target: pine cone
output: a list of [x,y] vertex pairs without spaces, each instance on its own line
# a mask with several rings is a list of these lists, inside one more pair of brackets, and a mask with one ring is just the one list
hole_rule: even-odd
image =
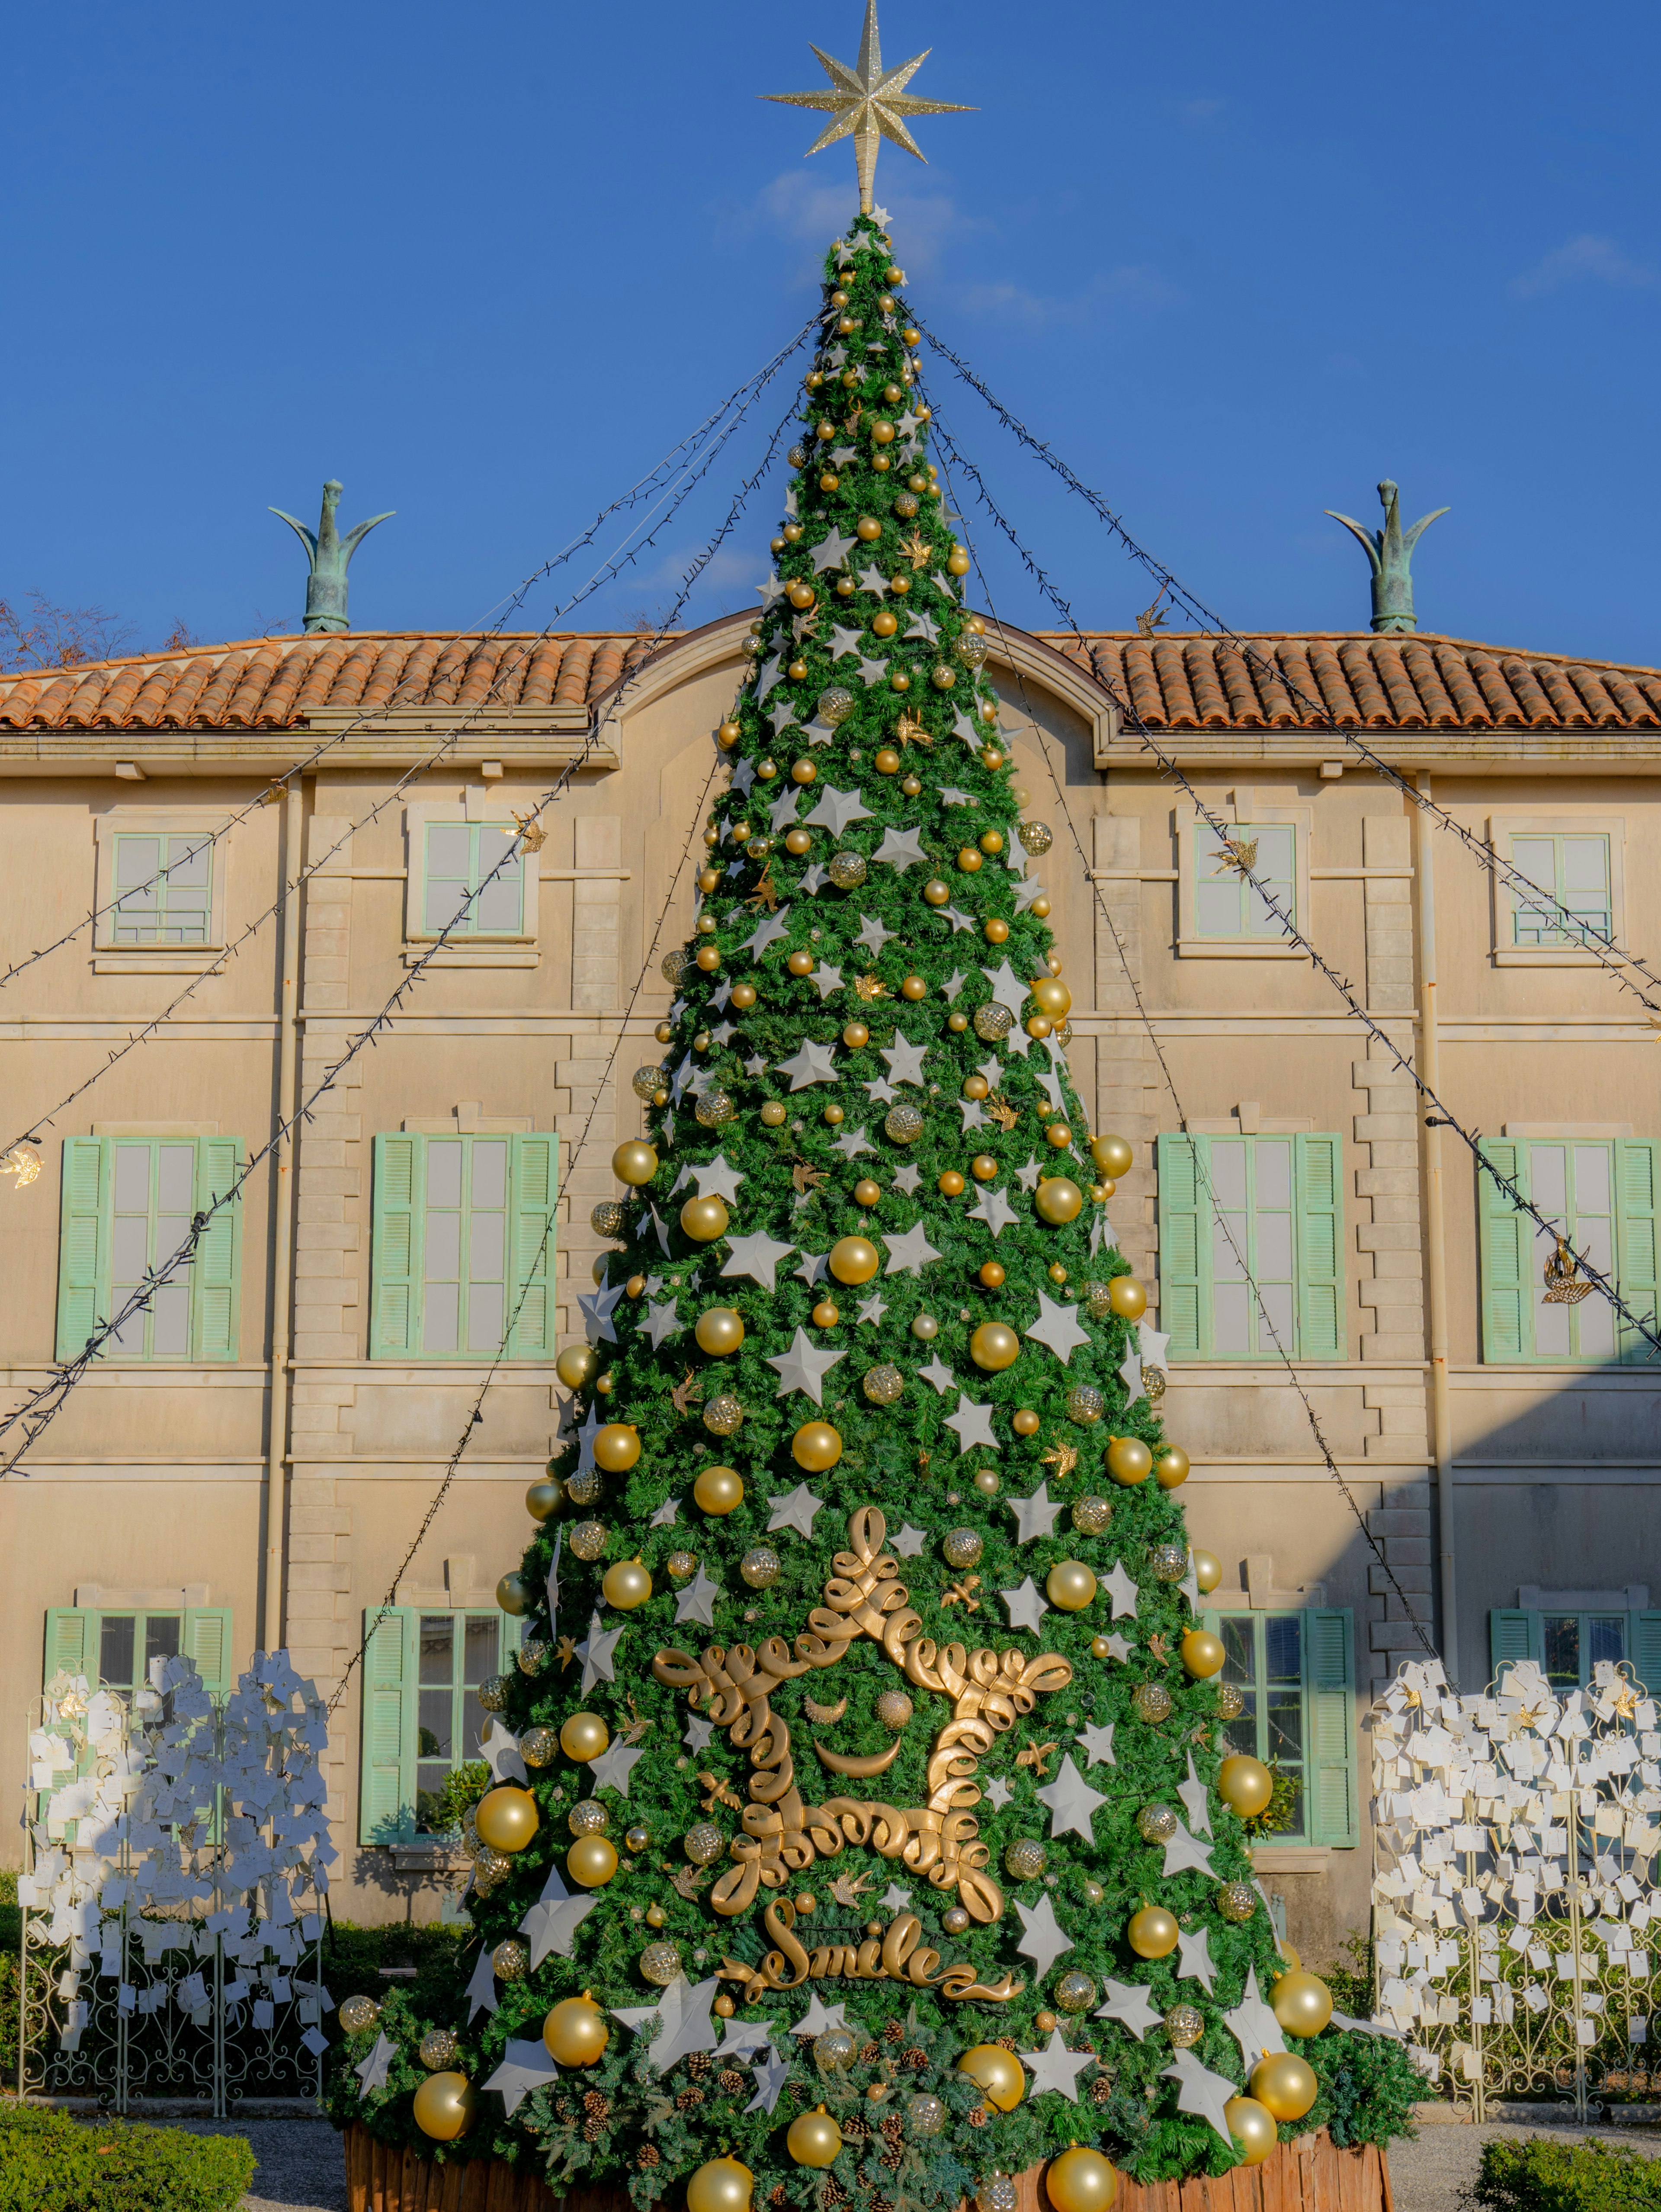
[[611,2108],[610,2101],[602,2093],[592,2090],[583,2094],[583,2107],[586,2114],[592,2118],[603,2119],[609,2116]]
[[657,2167],[660,2162],[660,2154],[655,2146],[648,2144],[642,2147],[637,2154],[637,2163],[642,2170],[649,2170]]
[[928,2055],[922,2049],[912,2048],[904,2053],[904,2064],[914,2070],[922,2070],[928,2065]]
[[724,2094],[736,2094],[746,2086],[744,2076],[733,2068],[723,2068],[716,2078],[717,2086]]
[[858,2052],[855,2063],[868,2064],[874,2063],[879,2055],[879,2049],[875,2041],[868,2041]]
[[700,2106],[704,2100],[704,2093],[701,2088],[691,2087],[679,2093],[675,2100],[676,2108],[684,2111]]
[[840,2181],[832,2176],[827,2179],[822,2190],[820,2200],[822,2205],[835,2208],[841,2206],[848,2202],[849,2192]]
[[885,2138],[891,2142],[900,2141],[904,2132],[904,2121],[898,2113],[891,2112],[879,2121],[879,2130]]
[[602,2139],[605,2132],[604,2121],[598,2118],[591,2118],[584,2121],[582,2130],[584,2139],[591,2143]]
[[706,2077],[711,2070],[711,2060],[708,2053],[694,2052],[688,2057],[686,2063],[688,2075],[694,2080],[701,2080]]
[[1106,2106],[1111,2100],[1113,2087],[1111,2077],[1104,2074],[1097,2076],[1090,2084],[1090,2093],[1092,2101],[1098,2106]]
[[786,2191],[783,2184],[776,2184],[769,2193],[769,2203],[775,2207],[782,2207],[786,2200]]
[[863,2118],[858,2116],[853,2116],[842,2124],[842,2132],[845,2140],[860,2144],[868,2140],[871,2130]]
[[892,2201],[881,2192],[873,2192],[871,2198],[871,2212],[894,2212]]
[[987,2124],[989,2115],[984,2104],[972,2107],[967,2116],[969,2124],[973,2128],[983,2128]]
[[883,2039],[891,2043],[903,2041],[904,2031],[901,2022],[890,2021],[883,2029]]
[[903,2147],[896,2142],[883,2153],[879,2163],[891,2172],[897,2172],[903,2161],[904,2154]]
[[1003,2048],[1013,2054],[1019,2055],[1017,2039],[1008,2037],[992,2039],[996,2045]]

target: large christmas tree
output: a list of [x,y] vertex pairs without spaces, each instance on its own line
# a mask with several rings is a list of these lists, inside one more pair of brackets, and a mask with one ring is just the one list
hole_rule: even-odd
[[1329,2026],[1327,1990],[1279,1953],[1241,1818],[1263,1814],[1272,1778],[1225,1738],[1239,1694],[1221,1688],[1177,1495],[1188,1461],[1162,1431],[1140,1360],[1144,1292],[1112,1244],[1104,1204],[1130,1148],[1088,1129],[1067,1064],[1068,992],[1030,859],[1051,843],[1016,787],[928,439],[900,270],[877,214],[863,214],[826,257],[824,319],[746,682],[717,738],[732,771],[703,834],[696,938],[665,963],[678,989],[654,1065],[635,1075],[648,1133],[614,1155],[624,1196],[594,1215],[619,1248],[558,1370],[576,1394],[574,1440],[526,1500],[538,1528],[503,1601],[528,1615],[517,1670],[488,1690],[495,1787],[478,1808],[472,1916],[483,1940],[464,2017],[434,2021],[398,1998],[355,2035],[334,2107],[391,2136],[532,2160],[557,2190],[580,2177],[715,2212],[769,2205],[997,2205],[1004,2177],[1043,2162],[1059,2212],[1092,2212],[1112,2197],[1110,2161],[1145,2179],[1223,2168],[1323,2124],[1349,2142],[1395,2130],[1415,2078],[1396,2048]]

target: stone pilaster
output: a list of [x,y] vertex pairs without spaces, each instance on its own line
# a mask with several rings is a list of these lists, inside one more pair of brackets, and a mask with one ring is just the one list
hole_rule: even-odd
[[[614,877],[608,880],[583,880],[580,878],[573,885],[571,1006],[575,1012],[606,1012],[621,1004],[621,881]],[[579,816],[575,822],[574,853],[576,869],[619,869],[621,861],[621,818],[614,816]]]
[[1146,993],[1141,905],[1140,817],[1098,814],[1093,817],[1094,922],[1094,998],[1097,1012],[1110,1020],[1111,1028],[1098,1040],[1095,1131],[1123,1135],[1135,1149],[1135,1165],[1119,1183],[1108,1209],[1116,1241],[1137,1274],[1148,1285],[1151,1304],[1158,1301],[1153,1273],[1155,1185],[1153,1140],[1159,1126],[1158,1100],[1149,1098],[1149,1088],[1161,1082],[1131,982]]
[[[296,1138],[297,1225],[294,1286],[294,1356],[299,1361],[356,1358],[361,1342],[361,1235],[354,1217],[362,1193],[362,1095],[353,1068],[320,1101],[313,1119],[301,1124]],[[349,1006],[352,842],[348,819],[319,815],[311,821],[309,850],[315,855],[345,840],[308,883],[305,914],[303,1011],[308,1018],[344,1010]],[[346,1036],[342,1030],[307,1020],[301,1035],[300,1085],[302,1099],[310,1097],[338,1057]]]

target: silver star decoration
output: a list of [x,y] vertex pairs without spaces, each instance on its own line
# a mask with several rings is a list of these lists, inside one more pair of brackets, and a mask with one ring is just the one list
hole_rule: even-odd
[[1191,1615],[1197,1618],[1200,1612],[1200,1592],[1197,1582],[1197,1572],[1190,1549],[1187,1570],[1183,1581],[1174,1587],[1188,1601]]
[[822,788],[818,803],[804,818],[804,825],[825,827],[839,838],[852,822],[870,817],[872,811],[865,806],[858,791],[843,791],[827,785]]
[[375,2045],[368,2055],[353,2068],[360,2080],[359,2100],[368,2094],[386,2088],[390,2062],[398,2054],[399,2045],[382,2033],[377,2035]]
[[996,1450],[1001,1449],[991,1430],[991,1405],[977,1405],[962,1393],[956,1413],[946,1418],[944,1425],[953,1430],[959,1437],[959,1456],[978,1445]]
[[811,1992],[808,2010],[789,2032],[794,2036],[803,2038],[814,2037],[833,2027],[843,2028],[858,2034],[863,2032],[857,2022],[849,2022],[844,2016],[844,2002],[841,2002],[829,2007],[824,2007],[816,1987]]
[[874,1152],[877,1148],[869,1142],[863,1129],[857,1130],[843,1129],[832,1141],[833,1148],[837,1150],[845,1159],[850,1160],[862,1152]]
[[1047,1609],[1038,1589],[1029,1575],[1017,1588],[1001,1591],[998,1594],[1005,1604],[1010,1626],[1027,1629],[1035,1634],[1040,1633],[1042,1620]]
[[721,1984],[718,1975],[691,1985],[683,1975],[669,1984],[654,2004],[637,2008],[611,2008],[613,2014],[640,2034],[654,2021],[661,2021],[660,2030],[648,2046],[648,2059],[654,2070],[661,2075],[675,2063],[696,2051],[710,2051],[719,2039],[710,2017],[710,2007]]
[[955,969],[942,987],[942,993],[948,1003],[954,1001],[967,979],[962,972]]
[[556,1867],[551,1867],[538,1900],[527,1909],[519,1928],[530,1940],[532,1970],[538,1968],[551,1951],[569,1957],[578,1926],[600,1901],[596,1895],[571,1896]]
[[1016,1171],[1016,1181],[1023,1189],[1030,1193],[1036,1191],[1040,1171],[1035,1159],[1030,1158],[1025,1166]]
[[915,827],[900,830],[891,827],[887,828],[879,846],[872,855],[873,861],[891,864],[902,872],[911,866],[924,864],[927,857],[921,846],[919,833]]
[[956,581],[943,571],[938,570],[933,572],[931,580],[938,589],[950,599],[955,600],[957,594]]
[[700,1197],[717,1196],[730,1205],[737,1201],[737,1185],[745,1179],[743,1172],[731,1166],[721,1153],[711,1161],[693,1166],[691,1170]]
[[1060,1502],[1051,1500],[1048,1493],[1047,1479],[1042,1480],[1035,1492],[1025,1498],[1013,1498],[1008,1501],[1016,1518],[1019,1544],[1024,1545],[1040,1536],[1050,1537],[1062,1507]]
[[910,1163],[895,1172],[891,1186],[904,1195],[914,1195],[921,1182],[921,1171],[916,1164]]
[[784,595],[784,589],[776,570],[770,571],[765,583],[755,587],[762,600],[764,613]]
[[908,1083],[924,1087],[923,1063],[927,1048],[926,1045],[911,1042],[897,1030],[892,1046],[880,1049],[879,1057],[887,1064],[892,1081]]
[[962,1117],[961,1129],[964,1133],[970,1129],[987,1126],[988,1118],[977,1102],[959,1099],[957,1103]]
[[583,1643],[575,1647],[575,1655],[582,1662],[581,1692],[586,1695],[598,1680],[614,1680],[613,1654],[624,1632],[622,1627],[602,1633],[600,1618],[596,1612],[592,1617],[588,1633]]
[[816,1083],[837,1081],[838,1073],[830,1047],[805,1039],[794,1054],[776,1063],[776,1073],[790,1075],[792,1092]]
[[907,1272],[919,1278],[922,1268],[928,1261],[940,1259],[940,1255],[928,1242],[925,1225],[920,1221],[910,1229],[899,1234],[890,1233],[884,1238],[889,1253],[885,1275]]
[[1108,1241],[1108,1220],[1104,1210],[1098,1210],[1092,1219],[1089,1240],[1089,1255],[1094,1260]]
[[886,684],[887,667],[886,662],[861,655],[859,672],[861,682],[867,686]]
[[912,1528],[908,1523],[904,1525],[889,1537],[889,1546],[895,1553],[905,1557],[915,1557],[923,1547],[928,1540],[925,1534]]
[[966,805],[972,803],[970,794],[954,787],[948,786],[942,787],[940,796],[941,803],[947,806]]
[[812,1288],[825,1277],[828,1265],[828,1255],[805,1255],[798,1267],[791,1271],[809,1288]]
[[1123,1983],[1110,1976],[1105,1981],[1108,1999],[1098,2010],[1094,2017],[1116,2019],[1141,2042],[1147,2028],[1159,2025],[1161,2015],[1151,2002],[1147,1986]]
[[755,696],[757,708],[761,707],[770,692],[781,679],[783,664],[782,653],[776,652],[762,666],[757,680]]
[[805,726],[804,732],[811,744],[817,746],[831,743],[837,735],[836,728],[824,723],[817,714],[813,720]]
[[627,1746],[619,1740],[613,1742],[606,1752],[591,1762],[590,1771],[595,1786],[612,1788],[626,1800],[630,1775],[633,1766],[645,1755],[642,1751]]
[[1208,1792],[1206,1784],[1198,1778],[1195,1768],[1191,1747],[1188,1753],[1188,1777],[1185,1782],[1178,1785],[1177,1791],[1188,1814],[1189,1826],[1196,1834],[1210,1837]]
[[730,1022],[722,1022],[711,1032],[715,1042],[717,1045],[724,1046],[730,1042],[735,1033],[733,1026]]
[[677,1595],[675,1620],[678,1625],[690,1621],[713,1628],[713,1608],[720,1588],[710,1581],[701,1562],[694,1580]]
[[861,915],[862,927],[855,941],[874,955],[879,955],[886,943],[891,940],[896,933],[885,928],[878,918]]
[[815,574],[843,566],[848,555],[859,543],[857,538],[843,536],[834,523],[830,532],[812,551],[811,564]]
[[1206,2069],[1189,2049],[1177,2051],[1172,2066],[1164,2069],[1164,2077],[1176,2080],[1182,2085],[1178,2095],[1178,2108],[1207,2119],[1232,2148],[1232,2141],[1226,2117],[1226,2104],[1242,2093],[1238,2084]]
[[714,1724],[709,1721],[695,1717],[689,1717],[681,1739],[691,1751],[701,1753],[708,1749],[712,1741]]
[[1075,2053],[1067,2050],[1059,2028],[1051,2031],[1048,2045],[1042,2051],[1025,2051],[1017,2054],[1033,2074],[1032,2092],[1033,2095],[1054,2091],[1077,2103],[1077,2077],[1080,2072],[1096,2063],[1097,2054],[1092,2048]]
[[491,1716],[490,1727],[479,1744],[493,1779],[498,1782],[509,1778],[528,1784],[528,1775],[519,1747],[519,1740],[495,1716]]
[[1031,876],[1024,876],[1016,884],[1016,906],[1018,913],[1027,911],[1043,893],[1043,886],[1040,879]]
[[1104,1794],[1094,1791],[1083,1778],[1069,1753],[1065,1755],[1055,1782],[1035,1791],[1038,1799],[1051,1809],[1051,1839],[1070,1832],[1079,1833],[1088,1844],[1093,1841],[1091,1822],[1095,1808],[1109,1801]]
[[988,1187],[982,1189],[977,1205],[969,1209],[966,1218],[981,1221],[989,1227],[995,1240],[1004,1226],[1013,1224],[1019,1218],[1001,1190]]
[[880,1901],[882,1907],[894,1912],[907,1909],[910,1903],[911,1893],[895,1884],[891,1884]]
[[1055,1302],[1039,1291],[1040,1315],[1038,1320],[1027,1327],[1024,1333],[1027,1339],[1043,1343],[1051,1350],[1064,1366],[1069,1365],[1072,1350],[1090,1346],[1089,1334],[1080,1325],[1077,1308],[1070,1304]]
[[1037,1071],[1037,1080],[1045,1091],[1051,1104],[1058,1111],[1062,1111],[1063,1105],[1060,1080],[1053,1068]]
[[995,1088],[1001,1079],[1002,1070],[996,1055],[993,1054],[979,1063],[975,1072],[983,1079],[991,1088]]
[[1144,1364],[1164,1370],[1168,1365],[1167,1353],[1170,1339],[1170,1333],[1160,1333],[1144,1319],[1138,1325],[1139,1348]]
[[1223,2015],[1223,2022],[1238,2043],[1248,2070],[1263,2056],[1285,2052],[1286,2046],[1279,2024],[1271,2007],[1262,2000],[1254,1966],[1249,1968],[1244,1992],[1238,2006]]
[[1128,1639],[1117,1632],[1113,1632],[1103,1639],[1107,1648],[1107,1655],[1122,1663],[1129,1661],[1132,1655],[1132,1648]]
[[994,1003],[1002,1004],[1018,1020],[1029,993],[1030,985],[1015,976],[1007,957],[995,970],[983,969],[982,972],[991,988],[991,997]]
[[1129,1351],[1116,1371],[1127,1388],[1127,1405],[1133,1404],[1146,1396],[1142,1374],[1142,1362],[1135,1349]]
[[779,1263],[797,1248],[788,1243],[781,1243],[763,1231],[730,1239],[728,1257],[721,1271],[722,1278],[749,1277],[770,1291],[776,1288],[776,1272]]
[[879,596],[885,595],[889,588],[888,580],[871,563],[860,574],[858,580],[861,589]]
[[757,2084],[755,2094],[745,2109],[745,2113],[760,2111],[771,2115],[791,2070],[791,2063],[788,2057],[773,2051],[770,2045],[765,2055],[752,2063],[751,2068]]
[[502,2096],[507,2114],[511,2115],[529,2092],[559,2079],[558,2069],[540,2039],[532,2042],[509,2039],[496,2069],[481,2086],[486,2091],[495,2090]]
[[878,1294],[861,1301],[855,1326],[879,1325],[889,1310],[887,1303]]
[[654,1512],[648,1525],[654,1528],[677,1525],[678,1514],[678,1501],[672,1497],[665,1500]]
[[499,2008],[490,1948],[487,1944],[482,1950],[465,1994],[468,2001],[468,2020],[470,2024],[475,2014],[481,2010],[492,2014]]
[[938,626],[932,617],[919,609],[912,612],[911,619],[904,635],[907,639],[922,638],[932,643],[938,641],[939,635]]
[[604,1341],[618,1342],[612,1317],[616,1307],[624,1293],[624,1285],[611,1287],[599,1286],[591,1293],[580,1293],[577,1301],[582,1316],[588,1342],[593,1345]]
[[934,910],[952,924],[954,933],[964,931],[975,933],[978,927],[973,917],[959,909],[952,903]]
[[730,787],[736,794],[742,796],[751,788],[755,781],[755,769],[751,763],[746,760],[740,762],[733,772]]
[[827,1003],[829,997],[843,988],[843,978],[840,968],[831,963],[826,963],[814,969],[809,979],[817,991],[821,1004]]
[[595,1468],[593,1449],[593,1440],[601,1425],[597,1407],[591,1405],[587,1419],[577,1432],[580,1448],[579,1471],[590,1471]]
[[917,1370],[920,1377],[930,1382],[938,1394],[943,1395],[947,1389],[958,1388],[958,1381],[951,1370],[943,1364],[937,1353],[931,1357],[930,1361]]
[[812,1494],[805,1481],[798,1484],[794,1491],[771,1501],[771,1513],[768,1524],[768,1533],[781,1531],[788,1528],[794,1529],[805,1538],[812,1540],[814,1516],[824,1502]]
[[776,836],[784,830],[787,825],[794,821],[798,811],[801,793],[799,787],[793,785],[785,787],[767,809],[772,829]]
[[979,752],[984,741],[983,732],[976,727],[960,708],[954,712],[953,733],[973,751]]
[[1179,1871],[1193,1870],[1216,1876],[1207,1844],[1196,1839],[1179,1820],[1176,1834],[1165,1841],[1164,1874],[1167,1877]]
[[843,1350],[820,1352],[798,1324],[788,1350],[784,1354],[768,1358],[765,1363],[773,1366],[780,1378],[775,1398],[799,1391],[809,1396],[816,1405],[823,1405],[822,1387],[824,1375],[846,1355]]
[[787,904],[764,919],[747,939],[737,948],[739,953],[749,953],[757,959],[770,944],[788,934],[788,919],[789,908]]
[[671,1249],[667,1231],[656,1206],[653,1205],[650,1209],[651,1216],[656,1235],[665,1257],[669,1257]]
[[832,447],[829,458],[833,466],[838,469],[852,465],[857,457],[857,449],[851,446],[843,445]]
[[1200,1981],[1209,1995],[1215,1976],[1215,1967],[1209,1956],[1207,1929],[1202,1927],[1192,1931],[1180,1933],[1178,1952],[1179,1959],[1178,1978],[1195,1978]]
[[1116,1620],[1122,1617],[1135,1618],[1137,1611],[1138,1586],[1131,1580],[1122,1562],[1116,1562],[1112,1573],[1104,1579],[1102,1586],[1110,1593],[1112,1601],[1110,1618]]
[[796,708],[792,702],[785,698],[769,711],[768,719],[771,720],[776,738],[782,735],[785,729],[794,724],[797,719]]
[[833,626],[831,635],[831,657],[833,660],[851,655],[857,656],[860,649],[861,633],[859,629],[837,624]]
[[827,879],[825,869],[819,862],[812,862],[804,872],[801,885],[804,895],[816,895]]
[[985,1795],[996,1810],[1001,1811],[1010,1800],[1013,1791],[1007,1781],[1000,1776],[987,1778],[984,1784]]
[[1075,1947],[1057,1922],[1050,1897],[1044,1896],[1037,1906],[1030,1908],[1016,1899],[1014,1906],[1021,1919],[1024,1933],[1015,1947],[1019,1953],[1034,1960],[1037,1979],[1043,1980],[1057,1958]]
[[1086,1750],[1086,1769],[1098,1763],[1111,1765],[1116,1764],[1113,1747],[1114,1723],[1086,1723],[1075,1738]]
[[879,1077],[867,1081],[863,1085],[872,1103],[891,1103],[897,1095],[891,1085],[885,1078]]
[[772,2050],[773,2021],[748,2022],[730,2017],[726,2021],[722,2040],[715,2055],[720,2059],[752,2057],[757,2053]]

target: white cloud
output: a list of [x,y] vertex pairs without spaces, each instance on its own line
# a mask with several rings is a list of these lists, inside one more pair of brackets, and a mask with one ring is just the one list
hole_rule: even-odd
[[1654,270],[1631,260],[1609,237],[1584,233],[1545,255],[1532,269],[1513,279],[1508,288],[1513,296],[1524,299],[1543,296],[1567,283],[1589,280],[1627,289],[1655,289],[1661,282]]
[[1112,300],[1151,308],[1177,305],[1185,297],[1181,289],[1157,270],[1143,264],[1123,264],[1094,277],[1077,293],[1062,298],[1039,295],[1012,283],[989,283],[965,288],[957,294],[958,305],[972,315],[1020,320],[1033,328],[1088,322],[1105,301]]
[[1183,120],[1191,127],[1201,127],[1214,120],[1225,109],[1226,103],[1222,98],[1203,97],[1181,105],[1177,111]]

